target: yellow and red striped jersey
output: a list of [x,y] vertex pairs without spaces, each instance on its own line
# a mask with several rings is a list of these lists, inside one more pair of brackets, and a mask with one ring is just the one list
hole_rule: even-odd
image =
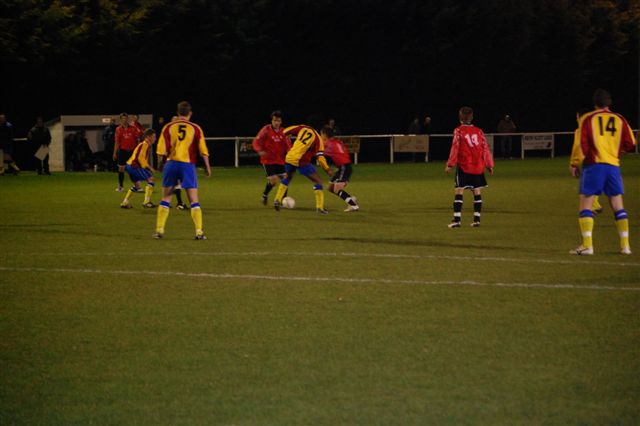
[[330,169],[324,157],[324,143],[320,135],[311,127],[304,125],[294,125],[284,129],[283,133],[287,136],[296,135],[296,138],[289,151],[286,156],[285,162],[297,166],[303,166],[311,163],[314,156],[318,156],[318,162],[325,171]]
[[148,141],[144,140],[136,146],[130,158],[128,159],[127,164],[133,166],[133,167],[149,169],[150,165],[148,160],[149,156],[149,151],[150,145]]
[[166,156],[168,160],[191,163],[195,164],[197,159],[197,155],[205,156],[209,156],[204,134],[200,126],[184,118],[180,118],[165,125],[161,132],[156,152],[159,155]]
[[621,151],[633,151],[636,142],[632,130],[624,117],[619,114],[612,112],[607,108],[602,108],[587,114],[581,120],[579,131],[581,151],[584,156],[584,164],[604,163],[616,166],[620,165],[620,155]]

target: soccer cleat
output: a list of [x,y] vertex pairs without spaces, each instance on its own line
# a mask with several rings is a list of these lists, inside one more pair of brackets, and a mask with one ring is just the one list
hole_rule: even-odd
[[155,204],[151,202],[146,202],[148,203],[144,203],[143,206],[145,208],[153,208],[157,206]]
[[277,200],[275,200],[274,203],[274,208],[276,211],[280,211],[280,207],[281,205],[279,201]]
[[475,221],[471,223],[470,226],[473,227],[480,227],[480,223],[479,221]]
[[157,239],[162,239],[164,236],[164,234],[159,232],[155,232],[152,234],[152,238]]
[[574,249],[569,252],[570,254],[579,255],[593,255],[594,251],[593,247],[585,247],[581,245],[575,249]]
[[189,207],[184,203],[179,203],[176,205],[176,209],[181,210],[189,210]]
[[324,215],[329,214],[329,211],[325,209],[323,209],[317,208],[316,211],[319,215],[320,214]]
[[196,235],[194,239],[197,240],[208,240],[208,239],[204,233]]
[[595,209],[594,208],[593,213],[597,215],[598,214],[602,213],[603,212],[603,208],[597,208],[599,209]]
[[359,210],[359,206],[357,205],[350,205],[343,211],[346,212],[354,212]]
[[462,223],[453,221],[447,225],[449,229],[450,228],[460,228]]
[[120,208],[125,209],[131,209],[134,208],[130,205],[132,204],[127,203],[122,203],[120,206]]
[[115,191],[118,192],[123,192],[124,188],[123,190],[123,187],[119,186],[120,187],[117,187]]
[[262,204],[266,206],[268,202],[268,196],[263,194],[262,197],[262,201],[261,199]]
[[621,249],[621,254],[628,255],[632,254],[630,247],[625,247]]

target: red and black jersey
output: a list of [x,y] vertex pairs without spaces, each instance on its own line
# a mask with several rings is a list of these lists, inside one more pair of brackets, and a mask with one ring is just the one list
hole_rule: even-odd
[[139,132],[135,126],[128,125],[127,127],[119,126],[116,128],[115,137],[116,144],[118,145],[118,149],[122,150],[133,151],[137,145]]
[[463,124],[455,129],[449,158],[447,162],[447,166],[452,167],[457,166],[466,173],[471,174],[482,174],[485,167],[494,167],[494,161],[483,132],[480,128],[470,124]]
[[343,142],[339,139],[333,137],[326,140],[325,143],[324,155],[327,157],[330,157],[334,164],[338,167],[349,164],[351,164],[351,159],[349,154]]
[[262,128],[254,139],[252,143],[253,150],[257,152],[263,151],[267,154],[259,157],[261,164],[273,164],[284,165],[287,152],[291,148],[291,143],[288,137],[283,132],[282,128],[276,130],[269,124]]

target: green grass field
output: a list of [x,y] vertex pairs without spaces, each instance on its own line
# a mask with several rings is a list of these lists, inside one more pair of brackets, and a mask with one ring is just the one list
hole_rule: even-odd
[[141,209],[142,195],[136,195],[134,210],[118,209],[123,194],[115,193],[116,174],[97,173],[3,176],[0,185],[0,424],[273,425],[516,425],[632,425],[640,422],[640,157],[631,154],[622,160],[634,255],[620,256],[616,229],[609,206],[596,220],[594,235],[596,256],[575,258],[567,253],[580,242],[577,220],[577,181],[568,175],[567,158],[499,161],[484,196],[482,228],[469,228],[473,198],[466,193],[462,229],[448,230],[453,198],[452,177],[443,174],[444,164],[357,165],[349,190],[358,197],[362,210],[343,214],[344,203],[327,193],[328,216],[315,214],[310,182],[297,175],[289,192],[297,201],[297,209],[278,212],[259,204],[264,179],[260,168],[215,169],[211,179],[199,178],[207,241],[194,241],[190,214],[172,209],[164,240],[152,240],[156,211]]

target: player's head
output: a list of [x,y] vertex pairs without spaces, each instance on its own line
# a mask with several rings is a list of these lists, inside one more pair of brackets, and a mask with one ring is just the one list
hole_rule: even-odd
[[190,103],[186,101],[182,101],[177,104],[177,115],[181,117],[190,117],[192,113],[192,111]]
[[329,139],[333,137],[334,135],[334,130],[330,125],[327,125],[323,126],[320,132],[321,136],[326,139]]
[[464,106],[459,109],[459,118],[460,122],[466,124],[470,124],[473,120],[474,116],[473,109],[470,107]]
[[279,110],[275,110],[270,113],[271,120],[271,124],[273,128],[278,129],[281,127],[282,123],[282,112]]
[[145,139],[146,140],[153,144],[156,140],[156,132],[154,129],[150,128],[148,129],[147,129],[143,132],[143,136]]
[[598,108],[604,108],[609,107],[612,103],[612,98],[610,93],[603,89],[598,88],[593,95],[593,101],[594,105]]
[[126,112],[122,112],[119,116],[121,124],[128,124],[129,118],[127,113]]

